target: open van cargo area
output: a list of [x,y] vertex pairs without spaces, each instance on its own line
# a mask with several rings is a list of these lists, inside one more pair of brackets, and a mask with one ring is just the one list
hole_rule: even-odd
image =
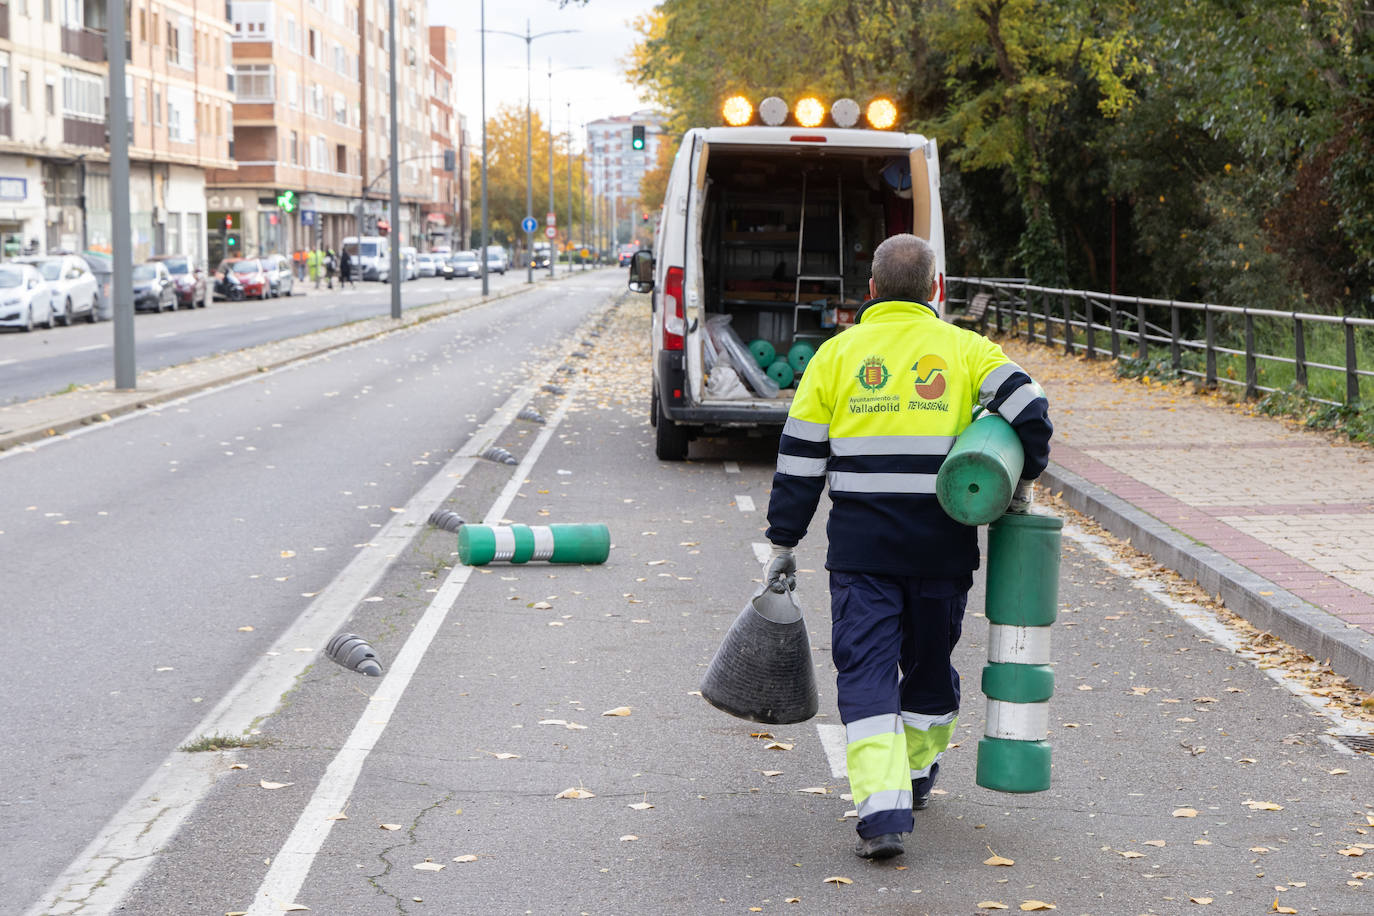
[[[780,389],[774,398],[760,397],[757,384],[750,386],[745,399],[737,387],[729,404],[770,401],[785,409],[804,370],[808,352],[852,324],[858,307],[867,299],[873,249],[888,236],[905,231],[925,235],[929,226],[914,223],[914,214],[929,213],[930,201],[926,181],[911,181],[911,164],[906,150],[863,151],[805,148],[732,148],[724,143],[710,146],[702,180],[701,242],[695,301],[700,304],[700,326],[723,314],[742,343],[756,354],[758,368],[772,377]],[[692,335],[697,351],[688,355],[709,369],[732,362],[701,333]],[[696,399],[707,404],[718,400],[704,384]]]

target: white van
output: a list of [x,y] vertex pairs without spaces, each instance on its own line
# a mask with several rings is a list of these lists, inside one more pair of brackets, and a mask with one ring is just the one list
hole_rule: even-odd
[[346,237],[343,241],[343,249],[349,252],[356,278],[388,282],[390,273],[390,256],[389,239],[385,236],[365,236],[360,239],[356,237]]
[[[937,254],[939,294],[933,305],[943,315],[945,264],[936,141],[918,134],[862,129],[749,126],[694,128],[685,135],[672,167],[653,249],[636,252],[629,267],[631,290],[652,293],[652,397],[649,416],[656,431],[656,454],[662,460],[683,460],[691,438],[739,433],[775,435],[785,421],[806,351],[852,324],[858,307],[866,300],[872,252],[887,236],[908,231],[929,240]],[[781,359],[793,372],[772,366]]]

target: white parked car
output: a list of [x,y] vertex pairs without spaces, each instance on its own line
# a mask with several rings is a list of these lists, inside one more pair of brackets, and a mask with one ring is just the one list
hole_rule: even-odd
[[46,257],[22,259],[37,268],[45,281],[55,289],[54,300],[54,317],[57,322],[69,326],[78,318],[83,318],[92,324],[98,320],[97,309],[98,296],[97,281],[84,259],[73,255],[54,255]]
[[438,273],[440,261],[440,256],[430,253],[423,253],[416,256],[416,263],[419,277],[435,277]]
[[0,264],[0,326],[17,327],[25,331],[32,331],[35,325],[42,325],[50,329],[54,326],[54,303],[57,293],[56,288],[46,282],[33,264],[9,262]]

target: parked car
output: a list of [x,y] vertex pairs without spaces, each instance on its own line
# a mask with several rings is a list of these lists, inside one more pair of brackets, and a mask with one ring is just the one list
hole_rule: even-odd
[[69,326],[79,317],[93,323],[97,320],[97,304],[99,296],[96,278],[82,258],[67,253],[43,257],[18,259],[36,267],[45,281],[54,288],[54,317],[57,322]]
[[192,258],[182,255],[158,255],[149,259],[150,263],[155,262],[162,263],[167,269],[173,280],[178,307],[195,308],[208,306],[211,294],[203,267]]
[[290,261],[285,255],[269,255],[261,260],[269,280],[271,296],[292,296],[294,288],[294,275]]
[[429,253],[422,253],[416,256],[417,269],[419,277],[434,277],[438,275],[441,259],[439,256]]
[[173,278],[164,263],[157,261],[152,261],[134,266],[132,276],[134,306],[135,310],[172,311],[177,308],[177,295]]
[[97,320],[104,321],[113,319],[112,286],[112,259],[107,253],[88,250],[80,256],[95,278],[97,286]]
[[497,245],[493,245],[487,247],[487,274],[496,273],[504,275],[509,265],[509,257],[504,247]]
[[460,251],[451,255],[447,262],[448,272],[445,278],[475,278],[481,276],[481,266],[475,251]]
[[267,299],[271,294],[271,282],[260,260],[255,258],[235,258],[222,261],[218,273],[223,274],[224,297],[233,300],[248,298]]
[[618,250],[618,266],[623,268],[628,266],[635,253],[641,248],[638,243],[627,243],[621,245]]
[[46,282],[37,268],[31,264],[9,262],[0,265],[0,326],[17,327],[24,331],[32,331],[36,325],[42,325],[49,329],[54,327],[54,303],[57,293],[56,288]]

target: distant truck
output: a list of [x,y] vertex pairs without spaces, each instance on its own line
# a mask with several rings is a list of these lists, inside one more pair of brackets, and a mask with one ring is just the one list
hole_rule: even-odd
[[652,386],[650,412],[658,458],[682,461],[695,437],[746,434],[775,436],[786,420],[793,392],[785,369],[768,379],[764,365],[744,365],[737,352],[760,340],[754,359],[771,352],[784,361],[798,344],[801,354],[851,325],[867,293],[873,248],[890,235],[908,231],[928,240],[937,253],[938,292],[934,307],[943,315],[945,256],[936,141],[919,134],[832,126],[802,127],[781,123],[776,126],[702,127],[687,131],[673,164],[653,248],[637,251],[630,259],[630,290],[651,293]]

